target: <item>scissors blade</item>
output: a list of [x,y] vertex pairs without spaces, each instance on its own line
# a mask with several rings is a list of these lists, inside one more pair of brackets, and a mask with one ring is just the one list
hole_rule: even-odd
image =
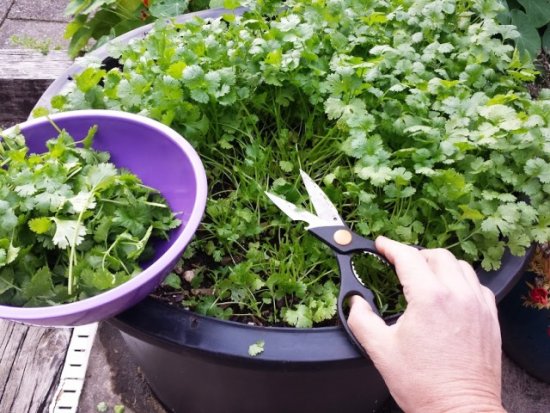
[[318,216],[322,219],[326,221],[325,226],[338,224],[344,226],[346,225],[340,216],[337,209],[324,192],[303,170],[300,170],[301,176],[314,208]]
[[310,228],[326,226],[328,224],[317,216],[303,209],[298,207],[291,203],[273,194],[266,191],[265,193],[276,206],[280,208],[283,212],[293,220],[299,220],[304,221],[308,223],[308,229]]

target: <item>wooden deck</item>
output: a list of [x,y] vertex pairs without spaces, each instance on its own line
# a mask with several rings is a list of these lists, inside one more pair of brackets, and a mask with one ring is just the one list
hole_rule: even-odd
[[71,336],[71,329],[57,329],[33,327],[2,320],[0,322],[0,412],[12,413],[39,412],[47,411],[57,387]]

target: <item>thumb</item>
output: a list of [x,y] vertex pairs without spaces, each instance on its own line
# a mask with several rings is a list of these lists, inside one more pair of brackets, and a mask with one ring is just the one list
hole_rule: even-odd
[[385,346],[389,332],[389,327],[385,324],[384,320],[373,311],[369,303],[359,296],[351,296],[350,301],[351,307],[348,319],[348,326],[356,338],[365,349],[371,356],[379,353]]

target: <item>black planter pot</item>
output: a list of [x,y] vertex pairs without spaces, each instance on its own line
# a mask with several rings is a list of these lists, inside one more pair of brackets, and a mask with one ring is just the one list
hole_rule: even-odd
[[[348,339],[343,330],[338,327],[310,329],[263,328],[212,319],[178,308],[168,306],[151,299],[146,299],[109,322],[120,330],[131,353],[141,367],[148,382],[162,403],[171,411],[181,413],[332,413],[336,412],[363,413],[376,411],[389,396],[386,386],[370,360],[362,357]],[[504,256],[501,270],[494,272],[477,271],[482,282],[493,290],[499,300],[513,287],[529,258],[531,251],[523,257]],[[84,67],[75,64],[48,88],[36,106],[48,106],[50,98],[61,92]],[[150,30],[150,26],[144,26],[116,39],[117,43],[124,44],[132,39],[142,37]],[[223,10],[209,10],[178,17],[178,22],[196,17],[216,17],[229,11]],[[107,47],[103,46],[91,54],[106,64],[117,64],[116,58],[109,61]],[[265,342],[265,351],[254,358],[248,355],[249,346],[260,340]],[[243,9],[230,11],[240,14]]]
[[[147,299],[110,322],[121,331],[128,348],[139,364],[155,394],[170,411],[190,413],[307,412],[372,412],[390,396],[383,381],[370,361],[359,357],[345,335],[338,328],[326,328],[302,330],[287,328],[261,328],[199,316],[187,311],[173,308],[151,299]],[[265,341],[265,351],[255,358],[248,355],[249,346],[259,340]]]
[[[165,305],[152,299],[147,299],[110,321],[121,331],[130,351],[141,367],[154,392],[170,411],[190,413],[246,413],[250,412],[275,413],[333,413],[339,411],[350,413],[375,412],[390,395],[382,379],[370,360],[362,358],[339,327],[310,329],[264,328],[217,320]],[[531,254],[531,249],[525,257],[504,256],[501,269],[496,272],[477,271],[481,280],[493,290],[499,300],[511,289],[521,274]],[[255,358],[248,355],[248,347],[259,340],[265,341],[265,351]]]
[[533,282],[534,274],[527,271],[510,293],[499,305],[499,316],[503,341],[503,351],[517,364],[534,377],[550,384],[550,310],[539,310],[522,306],[522,296],[528,296],[528,287],[525,282]]

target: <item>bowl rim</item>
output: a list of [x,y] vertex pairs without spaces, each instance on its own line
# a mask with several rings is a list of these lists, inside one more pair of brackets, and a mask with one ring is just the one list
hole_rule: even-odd
[[[181,233],[167,250],[147,268],[128,281],[114,288],[91,297],[71,303],[42,307],[20,307],[0,305],[0,318],[11,319],[21,321],[44,320],[82,313],[118,300],[138,289],[156,276],[167,264],[181,256],[183,250],[190,241],[202,219],[206,204],[207,192],[207,183],[205,170],[198,154],[188,141],[171,128],[159,122],[143,116],[129,113],[111,110],[84,109],[48,115],[50,120],[59,120],[77,118],[114,118],[126,121],[137,122],[158,130],[174,143],[189,157],[195,177],[197,190],[192,210],[186,225]],[[2,132],[9,133],[17,128],[23,129],[49,123],[48,117],[41,117],[18,124]]]

